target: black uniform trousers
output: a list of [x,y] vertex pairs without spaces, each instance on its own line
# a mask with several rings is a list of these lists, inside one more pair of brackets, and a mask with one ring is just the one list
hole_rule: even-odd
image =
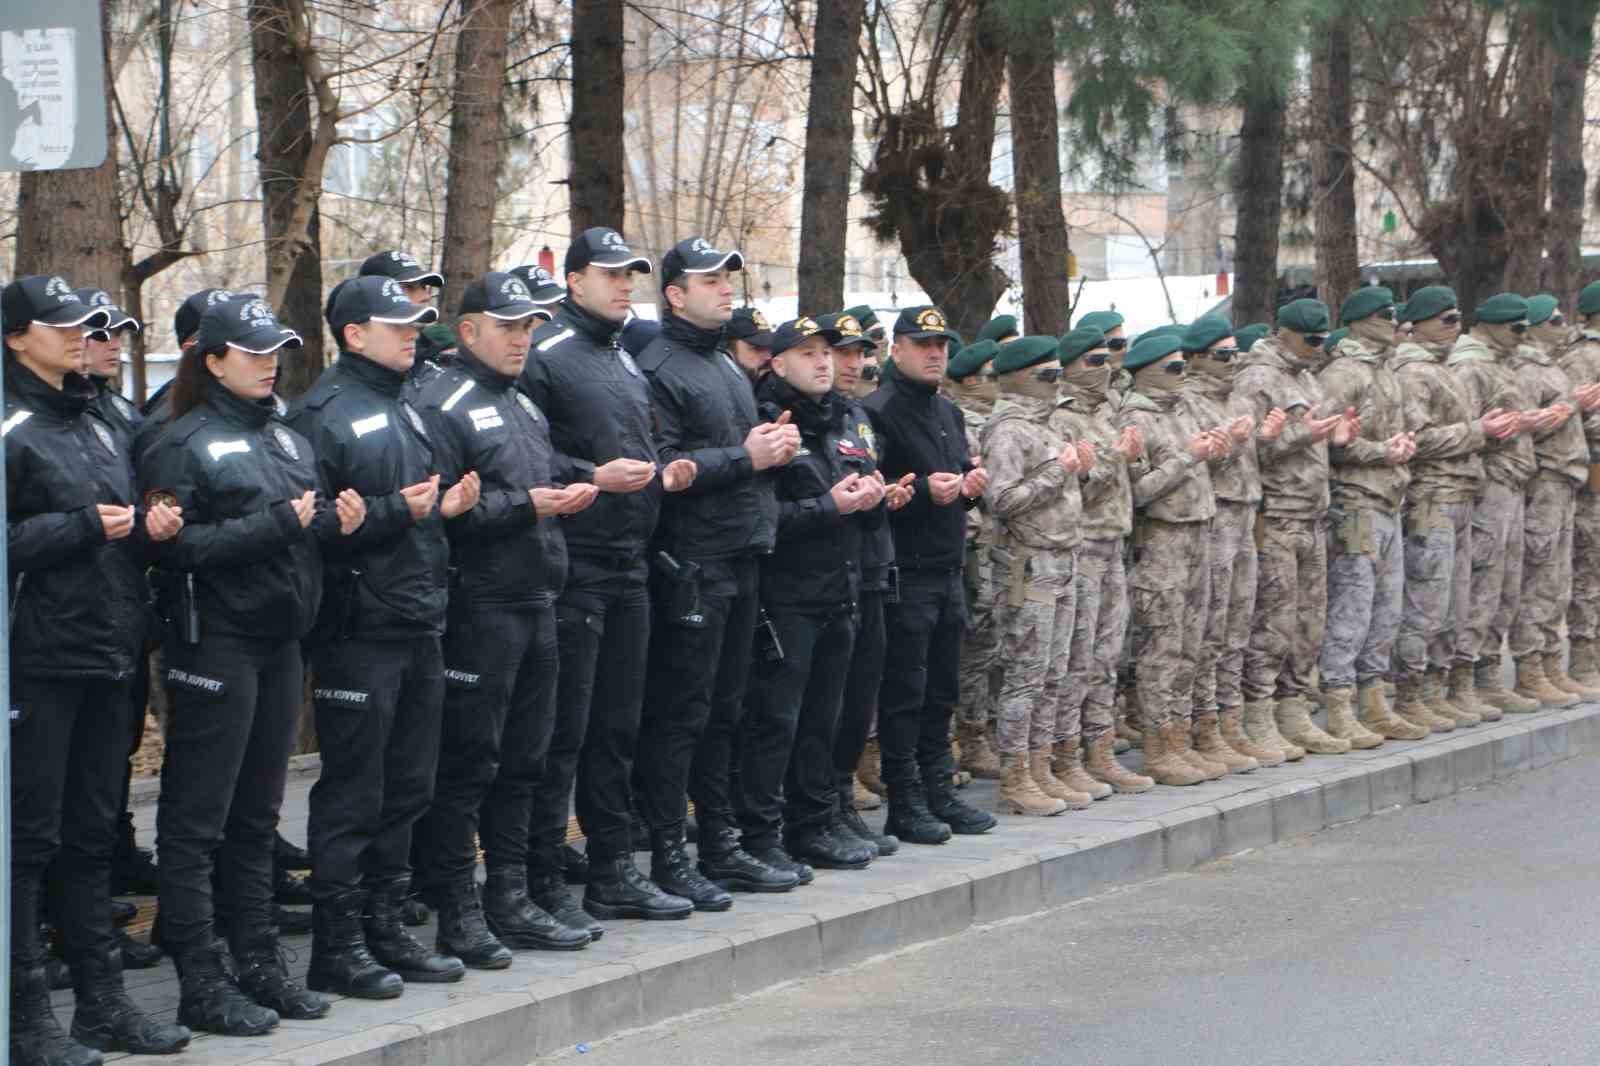
[[885,628],[894,637],[887,642],[879,698],[878,737],[882,754],[883,778],[886,784],[910,784],[920,778],[923,783],[947,778],[955,770],[949,740],[952,715],[958,700],[961,646],[966,621],[962,569],[940,570],[900,568],[900,602],[885,607]]
[[128,679],[49,679],[33,676],[11,677],[11,735],[12,870],[10,879],[12,958],[27,962],[39,959],[38,928],[46,869],[50,869],[52,895],[68,962],[109,950],[115,944],[109,917],[110,862],[121,798],[122,766],[127,757],[128,715],[131,711]]
[[558,665],[554,599],[547,604],[514,606],[453,604],[444,644],[446,688],[438,768],[433,803],[416,827],[417,882],[425,892],[474,878],[477,840],[482,839],[486,868],[519,867],[526,864],[533,794],[554,728]]
[[566,837],[568,801],[576,779],[575,807],[591,859],[603,861],[629,851],[630,781],[637,739],[650,633],[650,611],[646,567],[642,557],[612,558],[570,554],[567,584],[556,606],[557,632],[561,658],[554,732],[535,793],[529,859],[530,875],[549,875],[561,872],[560,848]]
[[785,656],[779,663],[759,663],[753,668],[739,740],[739,820],[746,849],[780,846],[783,832],[797,832],[827,824],[835,809],[833,759],[840,709],[855,633],[855,621],[851,604],[830,609],[802,611],[768,608]]
[[652,573],[651,596],[654,618],[638,748],[648,756],[635,761],[635,798],[641,814],[653,831],[674,836],[684,830],[686,793],[694,800],[702,840],[736,823],[729,781],[735,737],[741,715],[750,668],[753,636],[760,606],[758,597],[759,563],[754,556],[701,562],[698,613],[692,620],[676,616],[673,581],[658,569]]
[[313,645],[312,661],[315,719],[322,761],[321,775],[310,792],[308,838],[313,870],[307,886],[319,901],[359,887],[362,882],[389,883],[409,876],[409,848],[414,824],[430,806],[438,759],[444,688],[441,642],[435,635],[391,640],[345,639]]
[[275,838],[289,761],[297,739],[303,688],[303,662],[298,641],[271,643],[230,635],[208,635],[193,647],[169,640],[164,654],[170,707],[157,820],[158,864],[163,942],[172,950],[209,943],[214,935],[213,867],[226,887],[230,938],[238,945],[240,933],[258,933],[271,925]]
[[847,675],[833,756],[836,792],[842,808],[853,804],[853,775],[866,745],[877,705],[885,655],[884,591],[865,589],[860,593],[858,626]]

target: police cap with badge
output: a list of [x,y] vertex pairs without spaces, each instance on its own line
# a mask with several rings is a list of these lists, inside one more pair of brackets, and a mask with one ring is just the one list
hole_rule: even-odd
[[696,236],[678,242],[662,257],[660,281],[663,292],[668,286],[679,285],[685,274],[710,274],[721,270],[742,271],[744,263],[743,257],[737,250],[725,251],[714,248],[702,237]]
[[98,288],[88,287],[74,290],[75,294],[84,304],[96,309],[104,310],[110,318],[105,327],[90,331],[100,335],[100,339],[108,339],[110,334],[128,330],[139,333],[143,328],[138,321],[115,304],[108,292]]
[[819,316],[816,320],[819,331],[827,338],[830,346],[837,348],[856,346],[868,351],[876,349],[877,343],[866,333],[858,319],[848,311]]
[[206,309],[215,304],[232,298],[236,295],[233,291],[223,288],[206,288],[193,293],[184,300],[175,313],[173,325],[175,337],[180,346],[194,337]]
[[329,296],[327,316],[330,327],[342,346],[345,326],[373,322],[397,325],[423,325],[438,321],[438,311],[431,306],[411,303],[397,279],[373,275],[364,275],[342,281]]
[[593,227],[584,231],[568,246],[564,261],[565,274],[580,273],[589,266],[652,273],[652,267],[649,258],[633,252],[619,232],[607,227]]
[[960,336],[949,328],[945,315],[938,307],[931,305],[919,305],[906,308],[900,313],[893,328],[893,333],[896,338],[903,336],[918,339],[943,338],[948,341],[960,342]]
[[531,301],[536,305],[535,314],[545,321],[553,319],[552,306],[562,300],[567,292],[546,269],[536,264],[526,264],[512,268],[509,273],[521,279],[529,291]]
[[424,284],[441,289],[444,283],[442,275],[426,268],[410,253],[398,249],[376,253],[364,260],[358,272],[359,276],[391,278],[402,284]]
[[470,282],[463,293],[459,309],[460,315],[483,314],[501,321],[517,321],[538,314],[541,306],[536,303],[523,279],[514,273],[491,271]]
[[726,336],[731,340],[740,340],[757,348],[770,349],[775,338],[774,330],[758,307],[749,306],[735,309],[726,328]]
[[105,309],[92,307],[83,301],[64,278],[59,276],[33,275],[14,280],[0,292],[0,313],[6,334],[23,332],[34,322],[59,328],[80,327],[90,329],[106,329],[112,317]]
[[217,354],[233,348],[252,355],[270,355],[283,348],[303,348],[303,340],[297,332],[281,325],[266,299],[244,293],[213,304],[202,315],[196,333],[196,349],[203,354]]

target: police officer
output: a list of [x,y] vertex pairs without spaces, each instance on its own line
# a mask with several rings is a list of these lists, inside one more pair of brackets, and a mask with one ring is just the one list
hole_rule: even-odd
[[[239,1036],[260,1035],[276,1027],[280,1017],[312,1020],[328,1013],[329,1000],[292,982],[281,966],[272,914],[275,832],[288,762],[297,735],[302,695],[301,638],[310,630],[321,602],[322,576],[317,539],[353,534],[366,512],[361,496],[348,489],[333,503],[318,498],[314,457],[305,438],[275,421],[272,394],[281,349],[301,346],[301,337],[280,325],[264,301],[245,295],[212,305],[202,318],[195,345],[182,356],[171,394],[172,423],[140,460],[140,484],[147,504],[181,507],[187,521],[180,535],[160,546],[156,557],[169,586],[160,598],[167,618],[165,679],[171,701],[158,818],[163,943],[173,954],[182,977],[179,1020],[199,1030]],[[227,939],[238,967],[237,983],[214,931],[212,896],[213,851],[229,896]]]
[[832,343],[843,337],[823,330],[816,319],[802,317],[779,326],[774,342],[773,373],[763,381],[758,392],[762,417],[773,423],[788,413],[799,433],[800,452],[777,473],[778,524],[776,550],[762,561],[761,601],[771,630],[759,645],[740,742],[740,819],[746,849],[784,869],[798,863],[831,869],[861,869],[878,856],[876,846],[839,826],[834,791],[833,748],[855,629],[855,609],[860,586],[860,541],[862,529],[883,521],[884,483],[874,476],[874,463],[833,389]]
[[413,824],[428,807],[436,768],[444,686],[440,638],[445,624],[447,545],[442,523],[474,507],[479,490],[475,473],[442,489],[433,445],[418,411],[401,395],[413,361],[418,323],[436,320],[435,309],[411,303],[394,278],[367,276],[343,282],[328,318],[341,354],[297,405],[290,424],[313,444],[322,492],[331,499],[352,488],[366,500],[366,520],[354,535],[324,543],[325,593],[312,641],[313,698],[323,771],[311,794],[308,833],[313,864],[314,938],[308,983],[313,989],[369,998],[391,998],[403,991],[403,980],[455,981],[465,972],[459,960],[428,951],[405,931],[400,913],[410,885],[409,851]]
[[[698,472],[687,490],[663,501],[651,559],[652,636],[639,744],[648,757],[635,762],[635,799],[651,833],[652,879],[668,892],[691,900],[699,910],[726,910],[733,902],[725,886],[756,891],[786,891],[798,882],[794,874],[772,868],[739,846],[729,776],[751,660],[750,651],[760,604],[757,594],[760,560],[771,553],[778,515],[771,472],[788,462],[799,447],[800,431],[785,422],[760,422],[750,382],[724,352],[724,327],[732,314],[732,274],[744,265],[739,252],[714,249],[700,236],[676,244],[661,260],[663,312],[661,334],[639,355],[639,365],[650,385],[657,447],[662,460],[690,459]],[[687,856],[685,841],[685,792],[695,801],[701,874]]]
[[419,306],[429,305],[444,282],[442,275],[423,266],[415,256],[403,250],[388,250],[373,254],[363,261],[358,272],[359,276],[368,277],[391,278],[397,282],[408,301]]
[[956,338],[938,307],[922,305],[904,309],[895,323],[892,351],[895,371],[863,404],[872,417],[882,456],[880,468],[889,481],[913,474],[913,499],[891,516],[900,578],[900,601],[885,612],[889,639],[879,706],[879,736],[890,803],[885,832],[916,843],[943,844],[951,831],[978,834],[994,827],[994,816],[959,801],[954,790],[949,724],[958,695],[961,644],[965,611],[962,583],[966,537],[965,509],[976,506],[988,481],[980,461],[968,454],[962,417],[956,406],[937,394],[947,366],[948,344]]
[[569,563],[567,583],[557,605],[557,630],[562,659],[557,699],[558,718],[544,772],[536,790],[529,869],[534,902],[567,923],[590,927],[562,885],[561,849],[566,829],[566,804],[577,772],[576,809],[586,839],[591,871],[583,905],[595,918],[681,919],[692,914],[694,902],[662,891],[633,865],[629,835],[629,792],[646,668],[650,615],[645,552],[656,525],[662,491],[681,491],[695,479],[695,462],[678,458],[658,470],[648,386],[633,359],[617,345],[619,331],[631,311],[632,274],[652,270],[648,258],[634,254],[617,231],[599,226],[582,232],[568,249],[564,264],[568,291],[551,322],[537,329],[519,384],[548,419],[557,464],[576,481],[590,482],[602,493],[592,508],[565,520]]
[[[169,507],[139,511],[129,461],[109,426],[90,410],[95,391],[81,373],[85,328],[106,328],[109,316],[82,303],[61,276],[30,276],[13,281],[0,292],[6,400],[0,427],[5,452],[10,635],[12,780],[10,1062],[33,1066],[92,1066],[101,1060],[95,1049],[166,1054],[188,1044],[190,1030],[146,1017],[124,993],[121,959],[109,920],[109,873],[132,708],[128,687],[143,638],[146,589],[134,537],[168,541],[181,527],[181,515]],[[54,858],[52,891],[77,1000],[70,1039],[62,1032],[51,1008],[39,936],[41,883]]]
[[[191,294],[180,304],[173,321],[174,335],[181,352],[185,352],[194,345],[200,321],[205,309],[215,303],[231,298],[235,293],[223,288],[206,288]],[[141,408],[142,423],[136,430],[133,445],[133,457],[135,461],[166,426],[170,419],[170,401],[167,394],[173,383],[169,380],[152,393]]]
[[[580,512],[593,503],[598,491],[587,482],[555,487],[571,473],[555,469],[547,424],[532,401],[514,386],[526,360],[536,307],[521,277],[492,271],[466,286],[460,309],[461,347],[454,365],[431,381],[420,398],[442,479],[453,481],[474,470],[482,482],[477,504],[446,523],[454,567],[444,648],[445,712],[433,806],[418,824],[416,851],[423,894],[439,907],[438,947],[474,968],[498,969],[510,964],[512,947],[572,950],[589,944],[589,932],[559,922],[528,900],[526,866],[533,789],[554,728],[558,663],[554,603],[565,579],[566,552],[560,517]],[[476,838],[483,843],[487,876],[481,904],[475,882]]]
[[725,329],[729,354],[754,386],[769,370],[772,357],[771,347],[773,335],[770,325],[760,310],[754,307],[735,308]]

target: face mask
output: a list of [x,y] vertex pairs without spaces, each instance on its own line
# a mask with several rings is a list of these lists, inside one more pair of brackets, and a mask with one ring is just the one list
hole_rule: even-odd
[[1375,315],[1357,321],[1350,327],[1352,336],[1370,347],[1380,349],[1391,347],[1398,342],[1398,334],[1393,322]]
[[986,373],[981,372],[969,376],[961,381],[954,383],[954,390],[958,400],[978,406],[992,406],[998,397],[1000,389],[994,377]]
[[1066,384],[1097,402],[1103,400],[1107,391],[1111,374],[1111,367],[1103,364],[1097,367],[1087,365],[1081,360],[1076,360],[1065,368],[1063,379]]
[[1235,376],[1237,363],[1233,360],[1221,361],[1200,354],[1189,363],[1189,373],[1212,381],[1231,382]]
[[1056,380],[1047,380],[1034,374],[1035,367],[1006,373],[999,381],[1002,391],[1007,394],[1048,401],[1053,404],[1057,400],[1058,385]]
[[1176,398],[1185,390],[1187,373],[1172,373],[1167,370],[1167,364],[1173,361],[1168,359],[1140,369],[1134,375],[1134,386],[1137,391],[1152,399],[1160,400],[1167,397]]

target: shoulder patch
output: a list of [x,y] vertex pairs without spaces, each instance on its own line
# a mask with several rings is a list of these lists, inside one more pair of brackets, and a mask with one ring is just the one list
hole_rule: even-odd
[[536,351],[545,352],[575,335],[574,330],[568,328],[542,341],[536,347]]
[[25,409],[19,409],[0,423],[0,438],[2,438],[15,428],[27,421],[32,415],[32,411]]

